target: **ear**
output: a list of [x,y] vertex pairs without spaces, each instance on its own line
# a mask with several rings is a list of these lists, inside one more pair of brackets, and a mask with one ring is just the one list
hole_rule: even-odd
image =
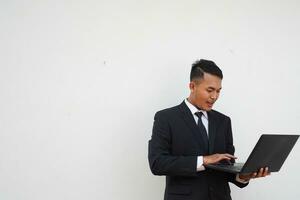
[[195,88],[195,83],[194,82],[190,82],[189,85],[190,91],[193,92]]

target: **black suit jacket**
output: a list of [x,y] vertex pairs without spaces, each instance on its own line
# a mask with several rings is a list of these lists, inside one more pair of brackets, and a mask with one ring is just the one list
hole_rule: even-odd
[[[207,169],[203,171],[197,172],[197,157],[208,153],[203,147],[204,141],[197,125],[190,110],[183,101],[180,105],[160,111],[155,114],[152,136],[149,144],[148,157],[151,171],[155,175],[166,175],[166,186],[164,200],[226,200],[231,199],[228,182],[232,182],[241,188],[247,185],[240,183],[235,180],[235,175],[233,174],[215,171]],[[220,153],[227,153],[234,154],[234,150],[230,118],[216,111],[212,110],[208,112],[209,128],[209,154]]]

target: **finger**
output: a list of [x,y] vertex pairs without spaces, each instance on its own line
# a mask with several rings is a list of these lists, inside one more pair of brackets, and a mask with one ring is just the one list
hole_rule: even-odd
[[224,160],[228,161],[232,158],[229,158],[223,155],[221,155],[217,160],[217,162]]
[[264,177],[268,175],[268,167],[265,167],[263,174],[263,178]]
[[224,160],[231,164],[231,160],[235,158],[229,157],[228,156],[223,154],[223,155],[220,156],[220,160]]
[[226,153],[227,154],[222,154],[231,159],[237,159],[237,157],[233,155]]
[[253,172],[251,178],[256,178],[257,175],[256,171],[254,174]]
[[262,168],[261,167],[256,177],[259,178],[257,177],[262,177],[264,169]]

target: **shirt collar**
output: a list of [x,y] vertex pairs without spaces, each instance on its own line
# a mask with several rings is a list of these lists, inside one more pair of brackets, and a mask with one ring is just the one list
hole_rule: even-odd
[[197,112],[202,112],[204,117],[207,119],[208,119],[207,111],[201,110],[200,110],[197,108],[186,99],[184,101],[193,115]]

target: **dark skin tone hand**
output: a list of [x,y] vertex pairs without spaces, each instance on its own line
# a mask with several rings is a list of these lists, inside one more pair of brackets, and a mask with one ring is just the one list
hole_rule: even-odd
[[[230,162],[231,159],[235,159],[238,158],[230,154],[211,154],[213,155],[203,156],[203,163],[204,165],[208,164],[212,164],[217,163],[223,160]],[[249,181],[251,179],[263,177],[270,175],[270,172],[268,172],[268,167],[264,167],[266,168],[261,168],[256,172],[248,174],[239,174],[239,178],[245,181]]]

